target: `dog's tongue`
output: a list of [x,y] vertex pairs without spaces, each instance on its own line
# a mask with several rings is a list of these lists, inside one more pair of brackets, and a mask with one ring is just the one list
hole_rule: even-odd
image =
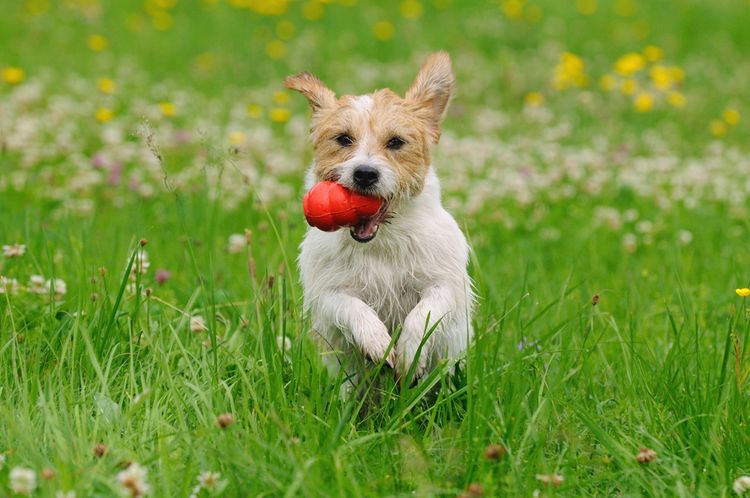
[[355,236],[360,239],[370,239],[374,236],[377,231],[378,227],[378,219],[377,215],[372,217],[363,219],[351,228]]

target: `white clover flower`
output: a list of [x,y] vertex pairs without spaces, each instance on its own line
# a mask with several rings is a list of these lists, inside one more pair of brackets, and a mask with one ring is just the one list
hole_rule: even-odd
[[285,351],[290,351],[292,346],[292,343],[289,337],[283,336],[277,336],[277,344],[280,350]]
[[217,472],[207,471],[203,471],[197,478],[200,486],[204,489],[211,491],[216,489],[220,483],[220,479],[221,475]]
[[19,285],[16,279],[2,276],[0,276],[0,294],[8,293],[9,294],[17,294],[19,287]]
[[65,295],[67,292],[67,288],[66,283],[61,279],[57,278],[53,280],[47,280],[45,284],[45,292],[48,293],[54,288],[55,297],[59,297]]
[[30,495],[37,487],[37,477],[36,473],[33,469],[21,467],[14,467],[9,474],[9,486],[14,493]]
[[750,476],[741,476],[735,480],[733,484],[733,489],[736,494],[743,494],[750,489]]
[[3,245],[2,247],[4,256],[10,258],[23,256],[27,247],[23,244],[14,244],[12,245]]
[[48,292],[48,290],[45,285],[45,280],[43,276],[39,275],[32,275],[30,278],[29,283],[27,288],[29,293],[40,294],[44,294]]
[[228,239],[227,252],[233,254],[239,253],[243,251],[247,246],[247,240],[245,234],[231,234]]
[[678,238],[679,242],[683,245],[689,245],[693,240],[693,233],[687,230],[680,230],[678,233]]
[[203,332],[209,329],[208,328],[202,316],[192,316],[190,319],[190,330],[197,333]]
[[122,471],[117,474],[117,481],[122,490],[132,498],[138,498],[147,494],[150,488],[146,480],[147,476],[147,469],[136,463],[131,463],[128,468]]

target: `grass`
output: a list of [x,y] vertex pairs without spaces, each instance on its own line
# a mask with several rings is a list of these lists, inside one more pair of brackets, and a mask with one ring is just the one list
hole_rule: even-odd
[[[747,352],[750,322],[746,301],[734,291],[749,284],[747,98],[750,5],[740,2],[599,2],[590,16],[558,1],[521,2],[524,15],[515,20],[512,2],[424,2],[418,19],[403,18],[400,2],[325,5],[323,18],[312,20],[308,4],[291,3],[281,17],[194,1],[157,9],[174,19],[166,31],[155,30],[147,6],[103,2],[98,13],[85,3],[5,2],[0,23],[0,65],[25,69],[24,82],[0,85],[0,244],[26,244],[24,256],[0,258],[0,275],[18,280],[19,291],[0,293],[0,450],[7,460],[0,470],[0,496],[11,496],[10,469],[28,466],[40,475],[36,497],[74,489],[78,496],[124,496],[116,475],[131,461],[146,467],[151,496],[189,496],[201,471],[219,471],[223,484],[198,496],[457,496],[476,483],[491,496],[686,496],[731,496],[733,480],[749,471]],[[338,91],[359,92],[382,85],[405,89],[424,53],[443,47],[454,55],[460,89],[434,157],[446,198],[473,247],[470,272],[477,286],[476,340],[458,374],[435,371],[417,386],[396,385],[385,372],[373,372],[368,397],[341,400],[338,379],[323,368],[302,309],[295,255],[305,229],[300,207],[302,174],[310,156],[304,136],[308,122],[303,99],[279,92],[284,74],[315,70]],[[631,96],[599,89],[598,80],[621,55],[647,45],[664,48],[664,63],[684,68],[685,80],[672,88],[688,97],[685,107],[669,106],[660,92],[653,110],[636,112]],[[561,51],[579,54],[590,83],[560,91],[552,82]],[[281,59],[269,56],[267,43],[278,40],[281,20],[295,27]],[[33,293],[32,275],[63,279],[68,291]],[[373,36],[372,26],[383,19],[393,23],[395,35],[383,41]],[[99,53],[85,47],[89,34],[105,34],[109,46]],[[251,243],[228,251],[228,236],[251,231]],[[114,95],[97,92],[95,81],[105,76],[118,83]],[[654,449],[657,459],[644,465],[635,461],[640,447]],[[507,452],[495,461],[484,456],[489,444],[501,444]],[[560,487],[543,485],[537,475],[562,475]],[[112,121],[96,122],[94,110],[112,108]],[[523,104],[529,91],[543,94],[542,105]],[[737,125],[721,117],[727,107],[743,116]],[[159,111],[159,102],[175,103],[174,117]],[[221,429],[216,418],[227,412],[235,422]],[[544,13],[538,22],[526,16],[534,5]],[[159,268],[172,274],[163,284],[156,281]],[[93,456],[97,442],[108,448],[104,457]],[[248,116],[247,105],[260,107],[263,116]],[[616,13],[632,3],[633,15]]]

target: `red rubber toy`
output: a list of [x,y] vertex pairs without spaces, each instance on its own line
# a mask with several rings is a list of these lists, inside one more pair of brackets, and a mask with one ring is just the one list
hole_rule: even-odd
[[374,216],[381,207],[381,200],[375,197],[366,196],[350,191],[336,182],[324,181],[313,186],[305,195],[303,199],[303,211],[308,224],[324,231],[334,231],[342,227],[355,225],[363,219]]

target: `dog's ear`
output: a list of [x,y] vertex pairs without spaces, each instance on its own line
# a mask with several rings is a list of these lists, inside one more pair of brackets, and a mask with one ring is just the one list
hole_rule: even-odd
[[335,94],[320,79],[308,72],[304,72],[296,75],[285,77],[285,87],[301,92],[307,98],[313,112],[316,112],[326,107],[332,106],[335,102]]
[[440,136],[440,124],[445,114],[449,102],[454,93],[455,79],[452,70],[450,56],[445,52],[441,51],[432,54],[425,60],[415,80],[406,94],[406,100],[415,104],[426,111],[426,118],[430,127],[433,142],[437,143]]

